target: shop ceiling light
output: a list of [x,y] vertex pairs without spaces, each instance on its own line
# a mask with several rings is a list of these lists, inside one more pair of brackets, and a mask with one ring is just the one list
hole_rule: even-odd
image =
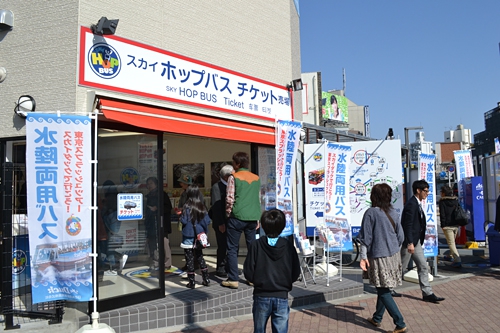
[[100,17],[102,18],[98,21],[97,25],[91,25],[91,29],[94,34],[99,35],[114,35],[119,21],[119,19],[109,20],[105,17]]
[[32,96],[28,95],[24,95],[20,96],[17,102],[14,110],[15,114],[16,114],[22,118],[26,118],[27,116],[27,112],[31,112],[35,111],[36,105],[35,99]]

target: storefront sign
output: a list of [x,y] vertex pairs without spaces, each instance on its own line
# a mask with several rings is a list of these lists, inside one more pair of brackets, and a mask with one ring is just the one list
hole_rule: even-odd
[[302,125],[298,122],[286,121],[281,120],[277,122],[276,149],[276,168],[277,208],[283,211],[286,217],[286,225],[281,236],[288,236],[293,234],[293,226],[292,189],[295,172],[295,164]]
[[286,87],[271,83],[210,64],[116,36],[96,36],[87,28],[81,27],[80,35],[79,78],[80,85],[168,101],[240,115],[268,120],[283,119],[289,121],[292,117],[292,112],[289,93]]
[[28,219],[31,266],[32,302],[37,303],[56,300],[89,301],[92,296],[92,261],[89,255],[92,251],[91,186],[91,122],[89,117],[82,116],[29,113],[26,120],[26,138],[27,144],[26,159]]
[[426,230],[424,244],[423,243],[424,256],[428,257],[430,256],[438,256],[438,238],[437,223],[435,183],[435,155],[431,154],[419,154],[418,161],[418,179],[425,179],[429,184],[429,192],[427,198],[422,204],[423,209],[426,217]]

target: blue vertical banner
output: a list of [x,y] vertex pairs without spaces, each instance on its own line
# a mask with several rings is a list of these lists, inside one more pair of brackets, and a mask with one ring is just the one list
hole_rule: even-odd
[[424,256],[428,257],[437,256],[438,254],[438,235],[437,224],[435,182],[435,155],[431,154],[419,154],[418,161],[418,179],[425,179],[429,184],[429,192],[425,201],[421,203],[426,217],[426,232],[423,246]]
[[276,137],[276,190],[277,198],[276,207],[284,212],[286,219],[286,225],[281,236],[288,236],[293,234],[294,230],[293,208],[292,201],[293,184],[295,172],[295,164],[302,126],[300,122],[278,120],[276,126],[277,130]]
[[86,116],[28,113],[26,124],[26,162],[29,239],[32,293],[32,304],[58,300],[78,301],[82,302],[91,300],[93,288],[92,281],[92,262],[90,254],[92,250],[92,231],[91,208],[92,189],[91,160],[91,119]]
[[324,240],[327,240],[329,251],[348,251],[353,249],[352,240],[352,233],[350,219],[350,200],[349,196],[350,182],[349,184],[350,172],[351,146],[346,146],[328,142],[325,149],[325,175],[324,232]]

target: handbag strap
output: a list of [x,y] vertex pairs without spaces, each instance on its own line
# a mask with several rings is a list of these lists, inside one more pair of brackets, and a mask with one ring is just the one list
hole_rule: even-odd
[[193,223],[194,236],[195,240],[197,237],[197,233],[198,235],[196,228],[196,223]]
[[395,232],[396,230],[396,228],[395,223],[391,216],[385,211],[384,212],[390,221],[394,229]]

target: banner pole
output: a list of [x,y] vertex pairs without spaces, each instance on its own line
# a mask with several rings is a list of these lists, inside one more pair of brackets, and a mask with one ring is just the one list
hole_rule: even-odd
[[98,266],[97,261],[98,257],[97,244],[98,213],[97,196],[97,173],[98,169],[97,165],[98,161],[97,158],[98,122],[99,110],[95,108],[94,113],[90,113],[90,118],[94,120],[94,141],[93,158],[91,162],[93,165],[93,198],[92,202],[93,218],[93,232],[92,236],[93,244],[93,251],[92,255],[93,259],[93,311],[91,315],[91,324],[88,324],[81,327],[76,333],[82,333],[90,331],[97,333],[115,333],[115,330],[108,325],[103,323],[99,323],[99,313],[97,307],[97,303],[98,299],[97,294],[97,283],[98,281],[97,276]]

